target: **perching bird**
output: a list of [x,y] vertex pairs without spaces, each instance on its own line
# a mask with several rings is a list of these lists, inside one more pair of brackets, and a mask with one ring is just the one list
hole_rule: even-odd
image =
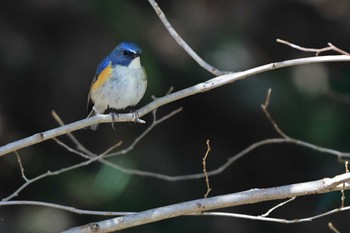
[[[89,96],[89,100],[91,99],[93,104],[94,104],[88,117],[98,114],[102,114],[109,108],[118,110],[126,108],[130,106],[135,106],[142,98],[146,90],[147,84],[147,78],[145,70],[141,65],[140,58],[142,51],[137,44],[129,42],[122,42],[106,57],[99,64],[90,89]],[[91,129],[96,130],[98,125],[92,125]]]

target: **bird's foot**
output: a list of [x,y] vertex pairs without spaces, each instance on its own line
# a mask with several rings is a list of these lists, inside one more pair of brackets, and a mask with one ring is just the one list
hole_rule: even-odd
[[113,129],[116,130],[115,126],[114,125],[116,121],[115,120],[117,117],[118,119],[118,114],[114,112],[111,112],[112,120],[112,124],[111,124]]
[[138,123],[140,121],[139,116],[139,112],[138,114],[137,110],[133,110],[132,112],[135,124],[136,123]]

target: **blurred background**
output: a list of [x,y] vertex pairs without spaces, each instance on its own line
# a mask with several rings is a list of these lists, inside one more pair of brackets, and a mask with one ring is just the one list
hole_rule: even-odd
[[[86,106],[88,91],[98,63],[121,41],[134,41],[143,48],[142,62],[148,73],[148,89],[138,108],[152,101],[152,96],[161,97],[172,87],[176,91],[214,77],[202,69],[179,47],[163,26],[148,1],[124,0],[18,0],[0,2],[0,145],[5,144],[58,126],[50,113],[54,109],[67,124],[87,117]],[[215,169],[237,153],[257,141],[278,136],[261,110],[268,89],[273,88],[269,110],[279,125],[289,136],[325,147],[341,151],[349,151],[350,113],[350,63],[334,63],[301,66],[272,71],[172,103],[158,110],[158,118],[180,107],[184,110],[158,126],[129,153],[109,160],[125,167],[175,176],[202,172],[202,158],[206,150],[205,142],[209,138],[212,149],[207,160],[207,170]],[[313,55],[276,43],[278,37],[303,46],[321,48],[329,42],[350,52],[350,0],[268,0],[172,1],[158,0],[159,4],[174,27],[193,49],[209,63],[223,70],[238,71],[273,62]],[[204,179],[172,182],[146,177],[124,174],[98,163],[36,182],[24,189],[14,200],[30,200],[50,202],[88,210],[139,211],[203,197],[206,190]],[[344,165],[333,156],[292,145],[282,144],[260,147],[239,160],[219,175],[209,178],[212,189],[209,196],[232,193],[249,189],[269,187],[330,177],[344,172]],[[220,217],[181,217],[126,230],[122,232],[223,232],[331,232],[327,226],[330,221],[341,232],[350,232],[349,211],[310,222],[290,225]],[[0,232],[56,232],[105,218],[75,214],[55,209],[27,206],[0,207]],[[32,178],[49,170],[54,171],[85,160],[67,151],[52,140],[19,151],[27,177]],[[96,153],[101,153],[118,141],[124,141],[120,149],[128,147],[153,121],[150,114],[142,118],[148,123],[143,125],[131,123],[116,124],[116,131],[109,124],[101,125],[98,131],[83,130],[73,133],[84,146]],[[339,207],[341,194],[339,192],[315,196],[301,197],[272,213],[272,217],[291,219],[307,217]],[[15,154],[0,157],[0,198],[8,197],[24,182]],[[261,215],[280,201],[224,209],[230,212]],[[70,146],[75,146],[64,136],[59,138]]]

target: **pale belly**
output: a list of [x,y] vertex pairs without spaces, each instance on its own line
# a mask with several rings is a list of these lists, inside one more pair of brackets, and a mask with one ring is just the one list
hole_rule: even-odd
[[107,108],[120,109],[124,109],[130,106],[135,106],[142,98],[146,90],[147,85],[147,81],[146,74],[143,68],[137,68],[131,69],[123,66],[119,66],[114,69],[111,78],[106,81],[99,89],[91,91],[91,99],[94,104],[94,108],[97,113],[103,113]]

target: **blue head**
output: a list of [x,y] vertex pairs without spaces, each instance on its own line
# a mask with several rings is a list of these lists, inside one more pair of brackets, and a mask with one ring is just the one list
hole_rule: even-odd
[[135,58],[139,57],[142,53],[142,51],[140,47],[134,43],[128,42],[123,42],[116,46],[116,48],[109,54],[109,58],[112,63],[112,65],[117,65],[128,66]]

